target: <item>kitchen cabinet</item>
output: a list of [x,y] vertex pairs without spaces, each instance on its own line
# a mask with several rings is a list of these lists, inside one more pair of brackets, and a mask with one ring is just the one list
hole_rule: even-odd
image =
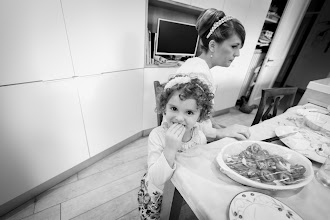
[[146,1],[84,0],[33,0],[29,1],[19,0],[2,0],[0,4],[0,24],[2,28],[0,39],[0,54],[2,58],[0,69],[0,147],[0,216],[62,180],[69,175],[86,166],[106,150],[136,134],[141,134],[142,127],[143,80]]
[[146,0],[135,0],[137,1],[125,0],[118,1],[112,0],[62,0],[63,10],[70,46],[72,58],[76,76],[90,75],[122,70],[144,68],[145,34],[145,22]]
[[77,84],[81,104],[81,108],[86,129],[86,135],[91,156],[94,156],[99,153],[142,131],[143,77],[143,69],[138,69],[136,70],[131,70],[84,77],[79,77],[75,79]]
[[1,59],[0,72],[0,85],[16,84],[20,83],[36,81],[66,78],[70,77],[74,75],[69,46],[67,39],[60,1],[54,0],[35,0],[31,1],[19,0],[0,0],[0,24],[1,28],[0,43],[0,55]]
[[0,114],[0,186],[0,207],[5,203],[35,188],[77,165],[89,158],[89,152],[85,136],[84,125],[79,102],[78,94],[74,83],[72,79],[55,81],[30,83],[11,86],[0,87],[0,101],[1,105]]

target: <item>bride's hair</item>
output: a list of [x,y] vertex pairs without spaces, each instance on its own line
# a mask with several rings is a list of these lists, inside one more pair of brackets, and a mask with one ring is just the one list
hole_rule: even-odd
[[201,49],[207,52],[209,50],[208,45],[211,40],[215,40],[218,44],[229,38],[234,34],[238,36],[242,42],[242,46],[244,45],[246,32],[243,26],[240,21],[234,18],[227,21],[223,23],[218,27],[215,30],[207,39],[207,36],[209,33],[215,22],[220,20],[226,16],[224,12],[213,8],[210,8],[203,11],[198,18],[196,23],[196,27],[201,43]]

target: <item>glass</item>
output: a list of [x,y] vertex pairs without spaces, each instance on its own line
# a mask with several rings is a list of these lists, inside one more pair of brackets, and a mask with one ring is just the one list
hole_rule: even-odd
[[330,187],[330,160],[329,155],[326,160],[322,165],[318,171],[316,173],[316,179],[323,185],[327,187]]

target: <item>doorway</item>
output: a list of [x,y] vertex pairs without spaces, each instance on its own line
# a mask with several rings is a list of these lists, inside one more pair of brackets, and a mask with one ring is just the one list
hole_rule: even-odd
[[[249,105],[255,104],[259,104],[261,97],[261,90],[265,88],[271,88],[274,83],[281,68],[285,60],[286,55],[288,52],[295,35],[307,9],[310,0],[289,0],[285,1],[281,0],[273,0],[266,19],[264,27],[265,28],[260,35],[260,45],[257,45],[256,49],[265,53],[264,59],[260,64],[259,71],[254,73],[254,81],[250,82],[250,92],[248,102]],[[278,22],[273,24],[268,22],[268,17],[277,19],[274,11],[279,15]],[[271,38],[268,45],[266,38],[270,38],[271,35]]]
[[330,0],[312,0],[308,8],[298,32],[301,32],[301,39],[296,35],[295,39],[287,56],[286,63],[284,63],[280,72],[276,80],[275,85],[286,86],[296,86],[300,92],[304,92],[307,86],[310,81],[329,77],[330,63],[328,62],[330,58],[330,16],[329,12],[330,8]]
[[303,19],[295,37],[289,51],[285,61],[275,81],[274,86],[275,87],[281,87],[285,86],[286,79],[288,78],[291,70],[298,57],[307,38],[318,16],[318,12],[322,10],[321,9],[324,4],[325,0],[311,0],[311,1]]
[[287,2],[286,0],[272,0],[261,32],[249,67],[246,78],[245,83],[242,88],[239,97],[244,96],[244,98],[248,100],[250,96],[255,84],[261,67],[272,41],[272,39],[276,31],[280,19],[282,15]]

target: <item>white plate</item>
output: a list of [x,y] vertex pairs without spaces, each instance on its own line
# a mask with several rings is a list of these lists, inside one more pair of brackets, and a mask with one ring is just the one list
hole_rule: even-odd
[[[308,184],[313,178],[314,174],[311,162],[304,156],[286,147],[266,142],[258,141],[238,141],[229,144],[223,147],[218,155],[216,159],[220,167],[220,171],[222,172],[232,179],[242,184],[253,187],[262,189],[275,190],[285,190],[296,189],[304,186]],[[263,150],[267,150],[270,154],[282,156],[285,159],[292,164],[296,164],[303,165],[306,169],[305,176],[303,180],[298,183],[289,185],[270,185],[258,182],[245,177],[237,173],[226,165],[225,160],[230,156],[237,155],[254,143],[259,144]]]
[[278,126],[275,130],[275,135],[280,136],[288,133],[292,133],[294,131],[298,131],[297,133],[281,139],[282,142],[290,148],[304,155],[312,160],[323,164],[326,159],[319,150],[321,148],[325,149],[326,148],[330,148],[330,138],[323,136],[319,133],[307,128],[299,128],[292,126]]
[[304,116],[305,124],[307,126],[311,128],[311,129],[318,130],[326,132],[330,132],[330,116],[315,112],[313,113],[309,113]]
[[267,195],[257,192],[247,191],[239,194],[235,196],[230,205],[229,212],[229,220],[240,220],[244,219],[245,220],[286,220],[290,219],[299,220],[303,219],[289,207],[278,200]]

